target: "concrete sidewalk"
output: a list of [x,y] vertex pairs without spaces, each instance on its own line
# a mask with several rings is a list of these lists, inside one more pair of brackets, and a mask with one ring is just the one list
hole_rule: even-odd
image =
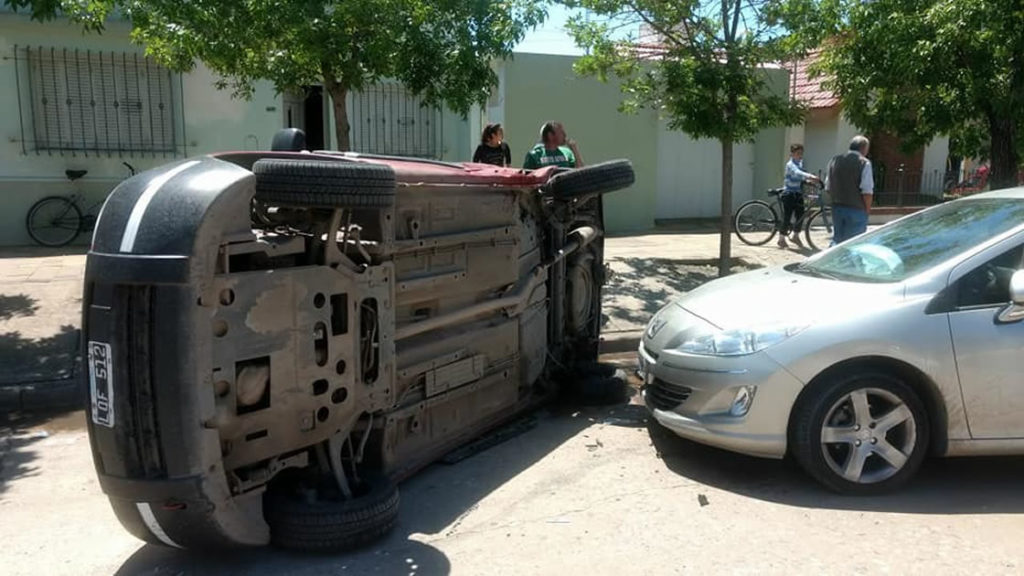
[[5,249],[0,253],[0,406],[29,408],[36,407],[62,407],[75,401],[77,377],[82,285],[85,261],[85,247],[71,247],[66,249],[25,248]]
[[[74,247],[61,250],[38,248],[5,249],[0,254],[0,408],[62,407],[78,402],[78,355],[80,336],[82,281],[85,265],[85,247]],[[688,232],[672,231],[636,236],[613,237],[606,240],[606,260],[613,274],[605,288],[603,315],[606,353],[635,350],[639,335],[650,316],[672,298],[717,277],[718,235],[711,229],[689,227]],[[781,250],[773,245],[750,248],[733,239],[734,270],[739,271],[794,261],[804,256],[795,250]]]

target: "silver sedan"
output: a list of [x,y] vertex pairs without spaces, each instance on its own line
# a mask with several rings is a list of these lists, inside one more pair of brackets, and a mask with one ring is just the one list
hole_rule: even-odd
[[658,422],[684,438],[755,456],[780,458],[790,453],[810,475],[834,491],[863,494],[891,489],[909,480],[926,456],[1024,454],[1024,188],[977,195],[924,210],[834,247],[799,264],[744,273],[710,282],[667,305],[648,323],[639,350],[644,399]]

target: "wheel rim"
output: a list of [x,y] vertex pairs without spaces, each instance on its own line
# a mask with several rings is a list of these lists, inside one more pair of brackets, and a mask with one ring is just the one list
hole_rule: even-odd
[[823,250],[829,246],[832,240],[833,234],[833,228],[831,220],[824,212],[816,212],[808,222],[806,233],[806,237],[810,246],[817,251]]
[[570,300],[569,304],[570,326],[573,331],[578,334],[584,332],[592,316],[593,300],[593,276],[590,269],[592,260],[587,258],[572,267],[569,278],[569,288]]
[[81,219],[79,213],[71,203],[65,200],[55,200],[40,202],[32,209],[29,220],[28,230],[33,239],[41,244],[49,246],[59,246],[71,242],[80,232]]
[[903,400],[891,392],[877,388],[861,388],[843,396],[832,405],[826,415],[821,428],[821,445],[825,460],[832,471],[849,482],[860,484],[870,484],[884,481],[892,477],[904,468],[917,444],[916,423],[913,413]]
[[736,232],[742,242],[749,244],[758,245],[766,243],[776,234],[777,226],[775,213],[767,205],[760,203],[753,203],[742,207],[736,215],[735,224]]

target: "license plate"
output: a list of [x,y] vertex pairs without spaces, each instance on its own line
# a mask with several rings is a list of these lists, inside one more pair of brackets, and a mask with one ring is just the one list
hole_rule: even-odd
[[88,354],[91,400],[92,421],[97,425],[113,428],[115,423],[113,388],[112,357],[110,344],[92,341],[88,342]]

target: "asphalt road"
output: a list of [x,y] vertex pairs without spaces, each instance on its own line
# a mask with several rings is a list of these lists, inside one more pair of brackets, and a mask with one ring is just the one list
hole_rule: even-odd
[[266,548],[208,556],[144,545],[121,529],[96,483],[81,411],[54,418],[17,420],[0,441],[0,573],[7,575],[171,575],[240,574],[267,575],[362,574],[440,575],[449,574],[885,574],[1019,574],[1024,572],[1024,458],[951,460],[928,462],[919,479],[901,493],[879,498],[845,498],[826,493],[787,463],[741,457],[684,441],[647,422],[645,410],[636,405],[593,410],[555,409],[541,414],[538,427],[457,464],[432,466],[403,485],[399,528],[377,546],[349,555],[299,555]]

